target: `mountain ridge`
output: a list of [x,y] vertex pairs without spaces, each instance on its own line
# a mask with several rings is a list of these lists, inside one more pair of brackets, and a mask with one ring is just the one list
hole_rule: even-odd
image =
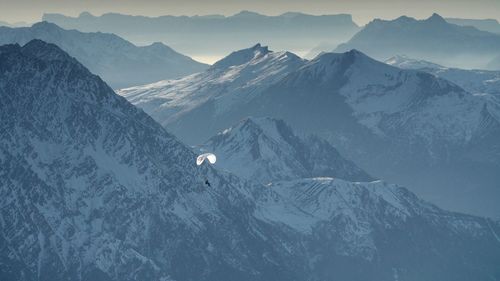
[[358,49],[377,59],[384,60],[398,54],[404,54],[419,59],[429,60],[441,64],[464,68],[483,68],[498,52],[496,51],[500,45],[500,35],[479,30],[470,26],[460,26],[449,23],[443,18],[437,14],[433,14],[430,18],[419,20],[404,16],[394,20],[374,20],[367,25],[346,43],[338,46],[334,52],[344,52],[350,49]]
[[[202,143],[211,136],[248,116],[281,118],[300,134],[316,134],[330,142],[342,154],[352,160],[371,175],[408,186],[419,195],[452,209],[491,215],[498,214],[491,199],[497,190],[493,173],[486,173],[496,169],[498,152],[494,143],[498,125],[498,111],[495,100],[483,95],[472,94],[453,83],[427,72],[416,70],[405,70],[379,62],[356,50],[343,53],[325,53],[310,61],[305,61],[286,69],[269,81],[253,79],[251,95],[239,88],[232,88],[230,93],[221,98],[221,89],[226,89],[235,83],[227,79],[221,80],[207,72],[197,77],[121,90],[120,94],[145,111],[188,144],[195,145]],[[192,95],[192,99],[199,102],[192,93],[203,93],[203,101],[193,108],[180,107],[171,100],[181,93],[180,89],[186,89],[182,96]],[[240,72],[250,68],[245,64],[238,67],[229,67],[226,72],[241,78]],[[450,195],[456,185],[464,187],[462,195]],[[269,60],[264,68],[279,67],[277,61]],[[473,156],[467,151],[475,151],[479,153]],[[484,199],[489,204],[478,204]],[[485,120],[489,120],[487,126],[482,125]],[[487,103],[487,111],[482,110]],[[242,79],[243,84],[250,80]],[[414,175],[419,170],[422,174]]]
[[[165,130],[149,116],[119,96],[99,78],[56,46],[35,39],[24,46],[8,45],[0,48],[0,211],[0,279],[5,280],[134,280],[255,280],[328,280],[332,275],[351,280],[392,279],[396,269],[400,280],[414,280],[425,271],[427,280],[468,280],[471,275],[478,281],[498,276],[497,266],[500,256],[494,234],[500,230],[500,223],[494,220],[444,211],[419,199],[404,188],[379,182],[367,183],[351,183],[336,179],[303,179],[266,186],[250,183],[208,165],[196,166],[194,152]],[[208,179],[212,186],[207,188],[203,181]],[[315,212],[315,205],[326,212]]]
[[224,130],[211,138],[198,148],[202,151],[210,151],[216,154],[219,160],[218,166],[230,171],[240,177],[266,184],[272,182],[301,178],[324,177],[334,177],[352,181],[370,181],[374,179],[350,161],[342,157],[335,148],[325,141],[315,136],[299,137],[284,121],[271,118],[258,118],[248,117],[231,127]]
[[447,67],[423,60],[417,60],[404,56],[395,56],[385,61],[385,63],[405,69],[413,69],[427,72],[450,81],[458,85],[472,94],[490,94],[494,96],[500,96],[500,71],[480,70],[470,70]]
[[[221,57],[232,51],[244,48],[256,42],[261,42],[277,50],[289,50],[298,54],[305,53],[319,42],[326,40],[332,44],[337,45],[349,39],[360,27],[353,22],[351,15],[346,14],[317,16],[298,13],[285,13],[281,15],[273,16],[264,15],[249,11],[244,11],[235,15],[229,16],[214,15],[204,16],[163,16],[155,17],[135,16],[119,14],[105,14],[101,16],[69,17],[61,15],[45,14],[42,18],[66,28],[75,28],[83,31],[92,32],[98,31],[114,33],[140,45],[149,44],[155,41],[163,41],[175,49],[194,57]],[[237,39],[232,34],[240,34]]]
[[85,33],[75,30],[65,30],[52,23],[46,22],[41,22],[28,27],[14,28],[0,27],[0,43],[18,43],[22,45],[33,39],[42,39],[58,45],[80,60],[85,65],[98,74],[114,87],[121,87],[154,82],[161,79],[178,77],[200,71],[206,68],[207,66],[197,62],[186,56],[180,54],[162,43],[156,43],[149,46],[138,47],[114,34],[102,33]]

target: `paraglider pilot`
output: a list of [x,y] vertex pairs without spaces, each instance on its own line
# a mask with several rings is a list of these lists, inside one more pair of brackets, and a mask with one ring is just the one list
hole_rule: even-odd
[[[200,155],[199,155],[196,160],[196,162],[197,166],[198,166],[202,165],[205,161],[206,159],[210,164],[214,164],[216,161],[216,157],[214,154],[210,153],[205,153]],[[211,185],[207,178],[205,181],[205,184],[209,187],[211,187]]]

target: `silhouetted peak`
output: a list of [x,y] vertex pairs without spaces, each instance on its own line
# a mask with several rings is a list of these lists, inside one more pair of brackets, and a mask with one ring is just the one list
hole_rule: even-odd
[[248,18],[253,17],[257,17],[264,16],[260,14],[255,12],[246,10],[243,10],[233,16],[234,17],[238,17],[242,18],[244,17]]
[[79,17],[82,18],[87,18],[94,17],[92,14],[86,11],[85,11],[81,13],[80,13]]
[[54,29],[60,30],[61,28],[57,25],[53,23],[45,21],[41,21],[43,22],[38,22],[32,25],[32,29],[41,30],[56,30]]
[[427,22],[440,23],[447,23],[445,19],[438,14],[437,13],[433,13],[433,15],[426,20]]
[[259,43],[250,48],[244,49],[237,51],[233,52],[229,55],[215,63],[212,67],[219,68],[225,68],[246,63],[254,59],[259,58],[271,52],[269,51],[267,46],[263,46]]

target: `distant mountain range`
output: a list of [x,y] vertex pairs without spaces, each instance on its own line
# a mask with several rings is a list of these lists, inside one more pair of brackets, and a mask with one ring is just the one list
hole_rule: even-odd
[[496,199],[499,195],[497,172],[500,168],[500,151],[497,141],[500,137],[500,107],[498,102],[488,96],[473,94],[453,83],[422,71],[400,69],[374,60],[356,50],[343,53],[325,53],[310,61],[304,61],[290,53],[270,51],[259,44],[251,48],[235,52],[215,64],[205,72],[180,79],[120,90],[119,94],[143,109],[164,126],[189,144],[200,144],[210,137],[248,116],[281,118],[300,134],[315,134],[327,140],[344,155],[375,177],[406,185],[421,195],[448,208],[494,216],[500,213]]
[[29,27],[14,28],[0,27],[0,44],[15,43],[24,44],[33,39],[40,39],[57,45],[76,58],[92,71],[99,75],[114,88],[124,87],[154,82],[163,79],[176,78],[204,70],[207,66],[177,52],[162,43],[157,43],[147,46],[139,47],[113,34],[101,33],[86,33],[75,30],[65,30],[52,23],[42,22]]
[[266,184],[272,182],[294,179],[320,177],[333,177],[351,181],[366,182],[374,179],[353,163],[340,155],[337,150],[326,141],[314,136],[304,138],[297,136],[291,128],[283,121],[270,118],[247,118],[233,126],[223,131],[209,139],[206,143],[199,147],[203,151],[209,151],[215,153],[219,159],[218,166],[230,171],[242,178]]
[[500,98],[500,71],[474,70],[469,70],[445,67],[434,63],[423,60],[418,60],[410,58],[406,56],[395,56],[385,61],[388,64],[404,69],[412,69],[419,70],[431,73],[436,76],[450,81],[458,85],[472,94],[490,94],[499,98]]
[[497,20],[493,19],[473,19],[453,18],[446,18],[446,21],[450,23],[462,26],[472,26],[480,30],[486,31],[494,33],[499,33],[500,35],[500,24]]
[[[275,182],[267,186],[249,182],[209,165],[196,166],[194,153],[144,113],[113,92],[105,83],[57,46],[33,39],[24,46],[8,45],[0,47],[0,274],[0,280],[19,281],[25,280],[178,281],[198,280],[215,281],[236,280],[249,281],[330,280],[332,276],[342,280],[459,281],[499,279],[500,250],[499,246],[500,221],[445,211],[421,200],[406,189],[379,181],[359,183],[329,178],[314,178]],[[203,183],[210,179],[211,188]]]
[[164,42],[175,49],[192,56],[217,56],[221,57],[234,50],[240,49],[258,42],[263,42],[278,50],[289,50],[304,54],[321,42],[327,42],[335,46],[350,39],[360,28],[352,21],[351,15],[346,14],[318,16],[291,12],[276,16],[268,16],[249,11],[243,11],[232,16],[213,15],[199,16],[168,16],[152,17],[136,16],[108,13],[101,16],[94,16],[86,12],[81,14],[77,17],[70,17],[58,14],[44,14],[43,20],[55,23],[64,28],[81,30],[87,32],[94,32],[98,31],[114,33],[137,44],[148,44],[159,41]]
[[376,19],[368,24],[347,42],[336,48],[334,52],[344,52],[354,48],[380,60],[385,60],[395,55],[406,55],[413,58],[429,60],[443,65],[464,68],[475,68],[484,69],[492,59],[500,54],[500,35],[480,30],[470,26],[460,26],[449,23],[439,15],[433,14],[430,18],[423,20],[418,20],[404,16],[394,20],[388,21]]

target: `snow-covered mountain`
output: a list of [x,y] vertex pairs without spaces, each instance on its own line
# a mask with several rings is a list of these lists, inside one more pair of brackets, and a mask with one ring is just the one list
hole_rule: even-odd
[[406,185],[421,195],[448,208],[496,216],[500,214],[496,199],[500,194],[497,171],[500,167],[500,148],[497,141],[500,137],[500,108],[498,103],[487,95],[473,95],[452,83],[421,71],[399,69],[376,61],[357,51],[351,51],[343,54],[325,54],[309,62],[266,90],[262,98],[234,111],[247,111],[242,114],[254,116],[270,116],[284,120],[299,132],[315,133],[327,139],[344,155],[375,177]]
[[[259,222],[252,218],[254,201],[251,197],[251,187],[232,176],[224,176],[209,167],[195,167],[195,154],[145,114],[114,93],[104,82],[54,45],[35,40],[22,47],[18,45],[6,45],[0,48],[0,114],[1,119],[0,166],[0,261],[0,280],[217,280],[222,275],[245,280],[261,275],[256,280],[267,280],[265,272],[277,272],[281,267],[264,260],[254,260],[258,252],[267,248],[269,259],[278,259],[267,246],[273,239],[266,241],[258,237]],[[205,189],[204,180],[209,178],[214,189]],[[255,234],[248,233],[248,225],[255,225]]]
[[75,30],[65,30],[52,23],[41,22],[29,27],[14,28],[0,27],[0,44],[18,43],[22,45],[33,39],[37,39],[56,44],[72,56],[76,58],[93,72],[99,75],[114,88],[118,88],[155,82],[164,79],[175,78],[191,74],[206,69],[207,65],[197,62],[188,57],[178,53],[169,47],[161,43],[157,43],[147,46],[137,46],[113,34],[101,33],[85,33]]
[[[261,94],[265,89],[305,63],[301,58],[289,52],[272,52],[266,47],[258,44],[250,48],[234,52],[217,62],[206,71],[176,80],[166,80],[151,84],[119,90],[118,93],[137,106],[142,108],[159,123],[177,133],[181,130],[183,140],[189,139],[188,143],[198,145],[217,132],[232,125],[242,118],[228,120],[222,124],[211,122],[211,114],[222,115],[233,108],[237,108]],[[197,111],[197,115],[184,118],[185,114],[191,114]],[[182,128],[196,128],[196,131],[185,130]],[[203,122],[205,126],[199,126],[199,122]]]
[[[488,234],[490,219],[483,224],[466,216],[459,216],[450,212],[448,217],[440,210],[419,200],[405,189],[378,181],[370,183],[355,183],[329,178],[316,178],[274,183],[267,187],[292,204],[300,206],[301,213],[287,212],[277,199],[271,198],[259,201],[258,206],[266,205],[255,214],[262,220],[277,224],[283,224],[301,233],[310,233],[316,237],[312,242],[306,242],[308,250],[306,259],[308,266],[314,269],[311,274],[300,279],[319,280],[331,280],[333,275],[341,280],[431,280],[435,279],[454,280],[466,279],[461,268],[455,265],[468,266],[481,263],[451,252],[444,260],[440,254],[450,249],[467,249],[473,256],[483,251],[496,252],[498,248],[477,247],[457,241],[458,237],[468,236],[471,230],[476,229],[480,225],[484,225],[486,232],[478,231],[479,235],[493,236],[492,243],[498,243],[495,227]],[[487,259],[485,266],[497,268],[495,255]],[[425,259],[418,258],[420,251],[436,253]],[[420,245],[406,251],[402,254],[402,249],[411,245]],[[330,263],[322,262],[323,257],[334,262]],[[433,237],[439,237],[440,243],[433,242]],[[345,257],[351,257],[349,262],[343,262]],[[446,229],[444,233],[435,229]],[[477,277],[481,279],[490,277]]]
[[[355,50],[341,54],[325,53],[308,62],[299,61],[290,68],[283,68],[280,60],[265,62],[266,69],[277,67],[285,70],[267,80],[253,80],[251,92],[229,86],[227,76],[216,76],[212,79],[213,70],[180,80],[170,81],[123,90],[119,92],[134,104],[142,108],[155,119],[187,143],[194,145],[198,144],[247,116],[263,117],[267,116],[282,119],[300,134],[307,133],[315,134],[328,140],[344,155],[375,177],[406,185],[427,198],[453,209],[497,216],[500,212],[496,199],[499,195],[497,171],[500,166],[500,151],[497,140],[500,136],[500,112],[498,103],[488,95],[475,95],[446,80],[421,71],[400,69],[372,59],[360,52]],[[252,58],[247,64],[232,65],[217,73],[229,73],[238,77],[256,64]],[[183,106],[183,102],[200,101],[195,107]]]
[[303,138],[296,135],[290,127],[281,120],[270,118],[245,118],[244,120],[211,138],[203,145],[199,147],[201,151],[210,151],[216,154],[219,160],[217,165],[222,168],[228,170],[238,176],[250,180],[266,183],[283,180],[318,177],[331,177],[340,178],[352,181],[371,181],[371,177],[353,163],[342,157],[334,147],[324,140],[314,136]]
[[386,63],[393,66],[404,69],[444,69],[447,68],[441,65],[424,60],[414,59],[409,57],[405,55],[396,55],[386,60],[385,63]]
[[344,52],[354,48],[380,60],[385,60],[397,54],[404,54],[413,58],[429,60],[444,65],[462,68],[473,68],[484,69],[489,61],[498,54],[500,47],[500,35],[479,30],[470,26],[460,26],[449,23],[439,15],[434,14],[426,20],[418,20],[404,16],[397,19],[388,21],[376,19],[368,24],[348,41],[336,48],[334,52]]
[[[24,46],[8,45],[0,47],[0,263],[0,280],[163,280],[330,280],[332,275],[347,280],[485,280],[498,279],[500,222],[494,220],[447,212],[422,201],[403,188],[378,182],[368,183],[353,183],[326,178],[275,183],[269,186],[254,185],[205,165],[198,168],[194,162],[195,154],[145,114],[114,93],[104,82],[56,46],[35,39]],[[213,186],[209,189],[202,183],[208,178]]]
[[385,63],[404,69],[412,69],[424,71],[432,74],[436,76],[450,81],[458,85],[469,92],[475,94],[491,94],[500,97],[500,71],[474,70],[470,70],[446,67],[423,60],[418,60],[410,58],[406,56],[395,56],[385,61]]

